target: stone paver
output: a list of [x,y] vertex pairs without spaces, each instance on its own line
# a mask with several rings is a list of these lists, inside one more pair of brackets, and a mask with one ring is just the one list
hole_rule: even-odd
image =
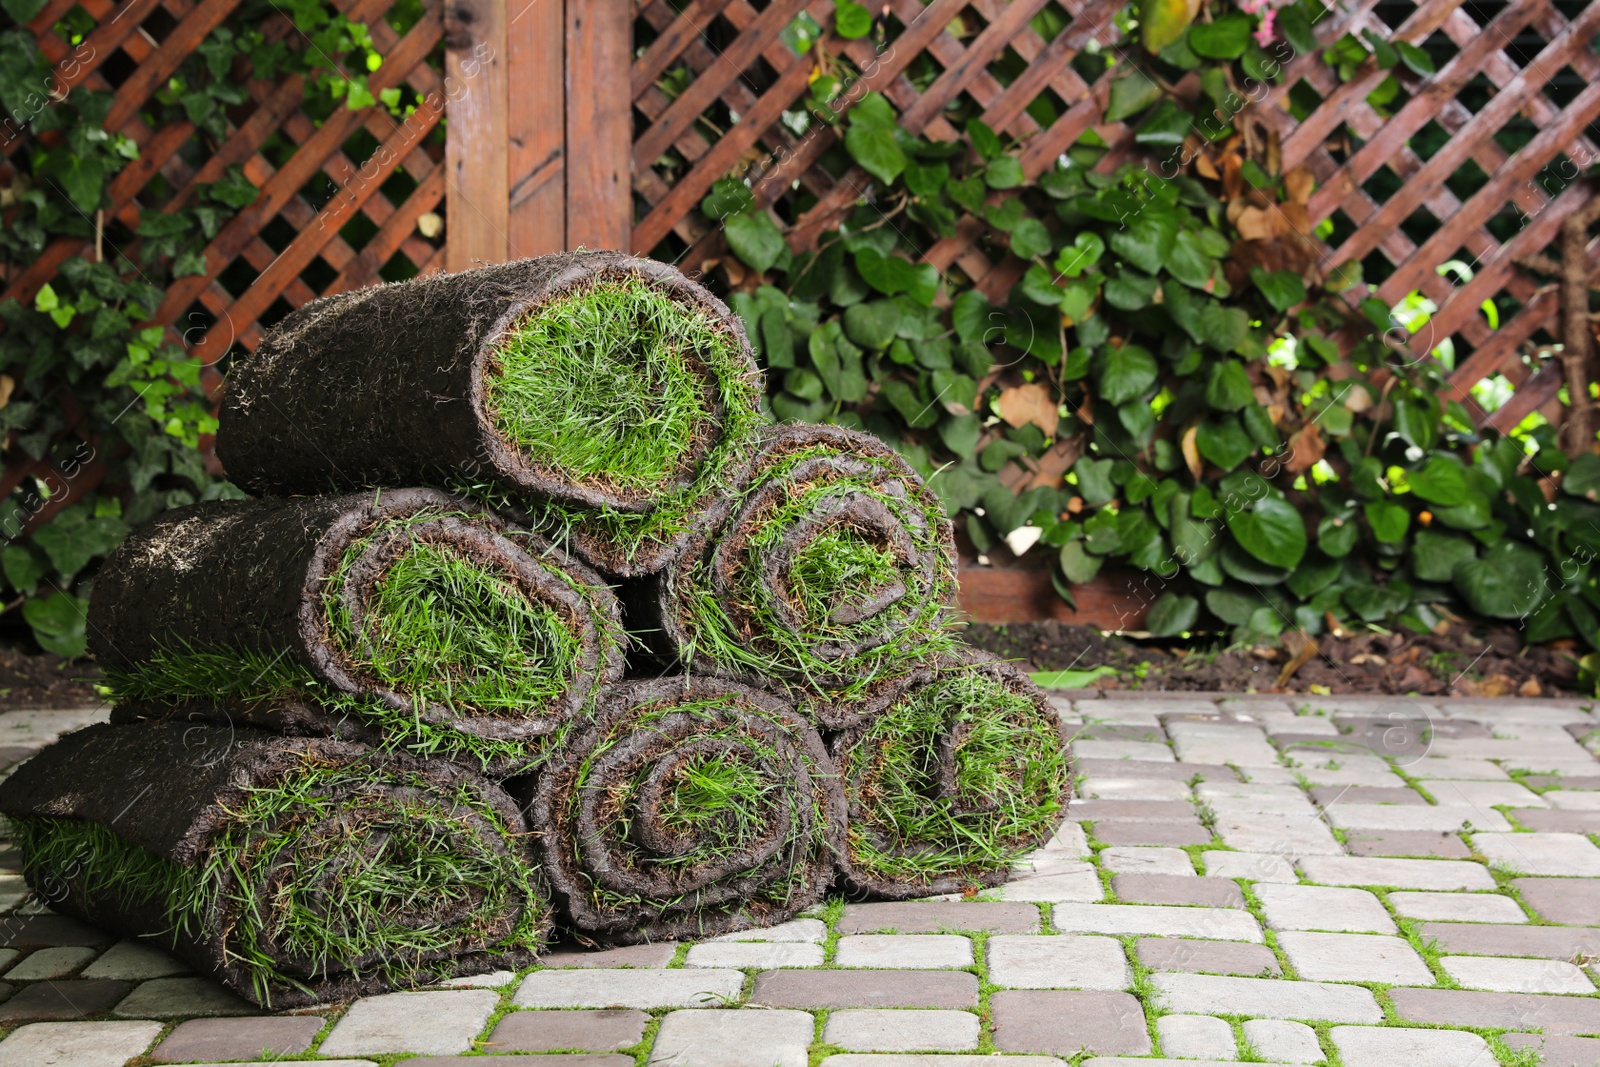
[[1331,886],[1386,886],[1417,890],[1493,890],[1497,886],[1491,874],[1480,864],[1462,861],[1311,856],[1297,861],[1300,869],[1308,881]]
[[1168,1056],[1183,1059],[1215,1060],[1229,1060],[1235,1057],[1237,1050],[1231,1026],[1225,1020],[1203,1015],[1167,1015],[1156,1020],[1163,1053]]
[[75,1020],[105,1011],[121,1000],[131,987],[128,981],[106,979],[78,979],[36,983],[23,987],[0,1006],[0,1025],[21,1021],[60,1021]]
[[1526,875],[1570,876],[1590,878],[1600,877],[1600,850],[1583,835],[1571,833],[1478,833],[1473,836],[1473,844],[1491,864]]
[[1159,935],[1259,942],[1264,939],[1258,923],[1247,911],[1235,909],[1139,905],[1070,904],[1056,906],[1052,913],[1052,924],[1062,933],[1098,933],[1118,935]]
[[191,970],[187,965],[162,951],[134,941],[120,941],[83,969],[82,976],[86,978],[102,978],[140,980],[188,974]]
[[1516,782],[1439,780],[1427,783],[1426,788],[1439,804],[1462,805],[1485,808],[1504,806],[1523,808],[1545,808],[1551,806],[1546,800]]
[[1493,809],[1484,809],[1461,805],[1424,806],[1352,804],[1339,803],[1325,809],[1326,816],[1333,825],[1345,829],[1453,832],[1465,829],[1480,831],[1504,832],[1513,829],[1503,815]]
[[670,1012],[663,1021],[651,1051],[648,1064],[670,1067],[692,1063],[699,1067],[805,1067],[815,1025],[813,1017],[806,1012],[786,1010],[755,1012],[732,1009],[692,1009]]
[[1196,872],[1188,853],[1182,849],[1166,847],[1140,847],[1114,846],[1099,852],[1100,865],[1107,870],[1117,873],[1140,874],[1157,874],[1175,876],[1194,876]]
[[1220,974],[1247,977],[1275,976],[1281,973],[1277,958],[1265,945],[1231,942],[1196,940],[1180,938],[1142,938],[1136,943],[1140,963],[1154,970]]
[[0,1042],[0,1067],[123,1067],[126,1061],[145,1052],[162,1030],[162,1024],[150,1021],[123,1021],[119,1022],[54,1022],[29,1024],[19,1027]]
[[1074,743],[1074,752],[1083,758],[1102,760],[1173,762],[1175,758],[1171,749],[1166,744],[1150,742],[1110,741],[1085,740]]
[[799,918],[765,928],[756,928],[724,934],[710,939],[710,943],[741,942],[767,942],[820,943],[827,938],[827,925],[820,920],[813,918]]
[[[829,1056],[822,1060],[821,1067],[971,1067],[972,1057],[958,1055],[920,1054],[897,1055],[893,1054],[868,1054],[844,1053]],[[1006,1067],[1068,1067],[1062,1059],[1049,1056],[1015,1056],[1008,1058]],[[1149,1067],[1155,1061],[1140,1061],[1145,1067]],[[1104,1063],[1110,1061],[1092,1060],[1084,1063]]]
[[1181,904],[1240,909],[1245,908],[1245,899],[1238,886],[1229,880],[1176,875],[1152,874],[1118,874],[1113,879],[1112,888],[1118,899],[1125,903],[1148,904]]
[[1127,993],[1083,991],[999,991],[990,998],[995,1047],[1003,1052],[1053,1053],[1070,1056],[1084,1049],[1100,1055],[1147,1055],[1152,1047],[1142,1008],[1137,999]]
[[1502,959],[1472,956],[1445,956],[1439,960],[1443,969],[1463,987],[1469,989],[1519,993],[1550,993],[1589,994],[1595,992],[1595,987],[1582,970],[1567,961],[1547,959]]
[[1007,901],[1030,902],[1091,902],[1101,900],[1104,895],[1103,887],[1093,867],[1086,863],[1076,863],[1071,868],[1053,873],[1013,880],[1001,887],[1001,896]]
[[685,966],[699,968],[753,968],[814,967],[823,964],[824,954],[822,946],[817,944],[784,942],[714,942],[692,946],[686,957]]
[[976,1007],[978,1002],[977,976],[966,972],[863,970],[831,971],[767,971],[757,976],[750,1003],[767,1007],[807,1009],[865,1007],[890,1008],[930,1008],[953,1009]]
[[126,1018],[174,1018],[257,1014],[261,1010],[209,979],[200,977],[172,977],[151,980],[138,984],[127,997],[117,1004],[114,1014]]
[[1255,892],[1261,902],[1269,925],[1280,930],[1308,930],[1353,933],[1394,933],[1396,928],[1388,913],[1373,894],[1361,889],[1292,885],[1262,884],[1256,886]]
[[217,1018],[194,1019],[179,1024],[150,1055],[158,1062],[180,1063],[210,1060],[219,1061],[295,1055],[307,1051],[326,1022],[319,1016],[291,1016],[229,1019]]
[[1600,957],[1600,929],[1593,928],[1523,925],[1426,922],[1420,925],[1418,932],[1423,941],[1436,940],[1443,951],[1454,954],[1567,959],[1577,952]]
[[1294,884],[1300,879],[1292,863],[1282,855],[1218,850],[1204,852],[1205,876],[1236,880]]
[[1495,1061],[1483,1038],[1471,1033],[1391,1027],[1385,1028],[1342,1026],[1330,1028],[1330,1037],[1346,1067],[1395,1067],[1398,1063],[1410,1067],[1467,1067],[1474,1064],[1490,1067]]
[[1600,1039],[1566,1037],[1513,1033],[1502,1034],[1502,1041],[1513,1050],[1533,1049],[1539,1057],[1537,1061],[1542,1067],[1593,1067],[1600,1062]]
[[1022,933],[1037,932],[1040,924],[1039,908],[1026,903],[984,903],[905,902],[900,903],[847,904],[836,928],[842,934],[883,932],[912,933],[936,933],[962,931],[997,933]]
[[621,947],[605,950],[557,950],[541,955],[540,963],[549,968],[583,968],[587,969],[628,968],[665,968],[675,956],[677,944],[669,942]]
[[1433,985],[1435,980],[1425,963],[1403,938],[1381,935],[1286,931],[1278,935],[1279,946],[1302,979],[1341,982],[1376,982],[1413,986]]
[[1191,974],[1162,973],[1151,976],[1151,984],[1164,998],[1168,1009],[1174,1012],[1200,1014],[1212,1012],[1267,1018],[1362,1023],[1382,1022],[1383,1013],[1370,991],[1358,986]]
[[971,940],[966,936],[930,934],[908,935],[867,935],[842,936],[837,943],[836,963],[841,967],[923,969],[958,968],[972,966],[974,959]]
[[1394,989],[1388,994],[1401,1019],[1424,1023],[1468,1027],[1485,1027],[1524,1030],[1539,1029],[1548,1034],[1576,1035],[1600,1033],[1600,1000],[1580,997],[1438,989]]
[[485,1051],[496,1053],[509,1052],[583,1051],[608,1052],[629,1048],[639,1043],[651,1018],[642,1011],[630,1009],[578,1010],[514,1011],[503,1016],[490,1035]]
[[987,946],[988,977],[992,983],[1011,988],[1046,989],[1124,990],[1131,985],[1133,976],[1120,942],[1112,937],[1082,936],[1038,937],[1022,935],[1000,935],[989,938]]
[[1410,918],[1437,921],[1507,924],[1524,923],[1529,919],[1513,899],[1497,894],[1394,891],[1388,894],[1388,900],[1398,914]]
[[1086,798],[1103,799],[1187,801],[1191,793],[1186,782],[1174,780],[1138,777],[1104,777],[1086,779],[1077,795]]
[[1572,878],[1519,878],[1513,882],[1524,902],[1541,917],[1552,922],[1576,925],[1600,925],[1600,881]]
[[661,971],[645,970],[536,971],[525,979],[512,1000],[517,1007],[555,1008],[602,1008],[615,1007],[644,1009],[706,1006],[737,997],[742,987],[744,975],[738,970],[686,969]]
[[96,956],[95,950],[83,947],[63,946],[36,950],[8,969],[6,977],[8,981],[32,981],[65,978],[77,971]]
[[1290,1021],[1257,1019],[1245,1021],[1242,1027],[1244,1038],[1259,1056],[1268,1061],[1295,1064],[1314,1064],[1326,1059],[1315,1031],[1304,1024]]
[[497,994],[489,990],[462,990],[456,991],[390,993],[357,1000],[335,1026],[319,1048],[319,1054],[331,1056],[371,1055],[405,1052],[425,1054],[455,1054],[469,1050],[499,1000]]
[[1346,833],[1346,846],[1353,856],[1404,857],[1428,857],[1446,859],[1468,858],[1472,853],[1458,834],[1432,831],[1399,831],[1353,830]]
[[1095,835],[1102,842],[1112,845],[1181,847],[1206,844],[1212,841],[1212,835],[1196,817],[1186,821],[1158,822],[1103,822],[1095,826]]
[[824,1031],[823,1042],[852,1051],[897,1053],[914,1051],[955,1052],[977,1049],[981,1027],[978,1017],[970,1012],[929,1010],[846,1009],[830,1013]]

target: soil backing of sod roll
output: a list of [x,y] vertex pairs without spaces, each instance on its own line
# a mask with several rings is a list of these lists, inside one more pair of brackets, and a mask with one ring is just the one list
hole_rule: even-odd
[[972,890],[1005,882],[1016,858],[1044,844],[1061,825],[1071,793],[1073,772],[1065,725],[1042,692],[1021,672],[983,652],[964,650],[938,655],[903,680],[880,713],[865,724],[834,736],[829,745],[848,801],[849,829],[840,868],[852,893],[878,898],[903,899]]
[[234,483],[257,494],[315,493],[384,485],[438,485],[478,495],[498,509],[521,512],[595,567],[618,577],[648,573],[666,562],[694,526],[695,516],[740,480],[761,424],[762,379],[739,320],[721,301],[668,265],[615,252],[573,252],[370,288],[318,299],[291,313],[231,372],[221,406],[216,450]]
[[895,682],[923,660],[929,641],[949,641],[948,606],[955,594],[957,565],[953,531],[941,501],[894,450],[872,435],[834,426],[786,425],[766,429],[748,480],[726,507],[726,518],[698,528],[681,555],[658,574],[622,591],[629,627],[659,660],[762,684],[780,684],[824,727],[844,728],[870,719]]
[[35,756],[0,786],[0,811],[13,822],[28,883],[52,908],[104,928],[161,946],[259,1006],[286,1009],[529,964],[552,928],[549,894],[530,858],[525,823],[513,800],[499,787],[455,764],[326,740],[282,738],[251,730],[166,724],[101,725],[72,733]]
[[623,682],[603,694],[600,719],[590,730],[570,736],[532,782],[519,782],[542,861],[565,921],[580,940],[611,945],[707,936],[783,922],[820,900],[833,881],[845,824],[845,802],[822,739],[784,700],[752,686],[711,678],[678,676]]
[[127,719],[205,714],[295,732],[389,743],[419,753],[464,759],[498,776],[525,769],[572,720],[587,717],[602,686],[621,677],[625,659],[618,602],[592,571],[520,533],[508,538],[497,518],[434,489],[365,491],[344,496],[207,502],[171,511],[131,535],[101,567],[89,605],[89,642]]

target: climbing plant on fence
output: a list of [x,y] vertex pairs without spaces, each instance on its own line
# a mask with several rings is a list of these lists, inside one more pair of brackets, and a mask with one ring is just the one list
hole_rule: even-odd
[[[0,283],[0,431],[4,437],[0,556],[9,609],[19,607],[43,647],[70,657],[84,651],[85,577],[133,526],[170,506],[236,493],[207,456],[215,422],[211,399],[232,344],[253,347],[279,293],[292,301],[381,277],[404,278],[436,251],[413,232],[419,216],[441,200],[436,175],[429,199],[427,134],[437,154],[442,101],[429,102],[437,67],[438,19],[418,1],[329,3],[318,0],[249,0],[231,2],[4,0],[0,4]],[[416,131],[397,156],[414,175],[395,174],[397,159],[355,166],[385,136]],[[408,237],[423,250],[386,263]],[[403,43],[400,70],[383,66]]]
[[[1307,208],[1324,191],[1308,165],[1283,170],[1280,136],[1253,103],[1307,55],[1378,114],[1390,113],[1451,51],[1367,32],[1315,35],[1329,13],[1313,0],[1282,6],[1149,2],[1118,14],[1118,44],[1079,53],[1081,77],[1106,88],[1080,137],[1042,162],[1030,142],[995,133],[969,98],[953,97],[938,114],[953,136],[923,136],[926,107],[910,118],[873,90],[870,67],[826,56],[812,72],[808,97],[784,122],[803,138],[823,130],[832,146],[815,158],[835,191],[790,199],[796,223],[759,203],[761,164],[718,181],[700,205],[736,262],[711,258],[768,367],[776,416],[860,425],[895,443],[931,479],[977,551],[1048,552],[1062,597],[1112,563],[1142,572],[1150,630],[1168,635],[1220,623],[1244,640],[1359,621],[1432,629],[1450,612],[1523,622],[1530,641],[1573,635],[1600,648],[1600,596],[1591,562],[1600,548],[1600,455],[1564,456],[1554,427],[1537,415],[1498,429],[1484,415],[1504,399],[1487,380],[1472,395],[1455,386],[1455,344],[1426,333],[1431,303],[1421,291],[1383,300],[1348,256],[1330,268],[1327,241],[1347,238]],[[833,35],[867,39],[888,27],[856,4],[839,4]],[[939,269],[934,251],[962,239],[990,274]],[[1048,7],[1029,24],[1048,42],[1066,23]],[[1471,280],[1473,264],[1442,255],[1437,266],[1457,284]],[[1289,91],[1282,104],[1303,119],[1322,99]],[[1095,131],[1119,122],[1132,134],[1112,147]],[[912,63],[907,75],[921,89],[941,75]],[[1491,340],[1499,308],[1483,305]],[[1059,116],[1050,105],[1034,115],[1042,126]],[[800,46],[827,32],[814,24]]]

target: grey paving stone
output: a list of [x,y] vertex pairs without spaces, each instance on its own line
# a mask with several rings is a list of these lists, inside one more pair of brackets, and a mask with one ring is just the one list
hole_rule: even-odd
[[961,1009],[978,1006],[978,988],[976,975],[955,971],[840,970],[824,971],[780,971],[765,972],[757,976],[750,1003],[767,1007],[808,1009],[864,1007]]
[[694,968],[750,968],[813,967],[822,965],[824,953],[822,946],[817,944],[780,942],[726,942],[694,945],[690,948],[685,961],[686,966]]
[[1003,991],[992,994],[990,1001],[994,1047],[1003,1052],[1040,1052],[1072,1055],[1082,1050],[1103,1055],[1149,1055],[1151,1044],[1143,1011],[1137,999],[1127,993],[1082,991]]
[[287,1016],[281,1017],[192,1019],[179,1024],[150,1055],[155,1061],[170,1063],[237,1060],[296,1055],[307,1051],[326,1021],[319,1016]]
[[645,1012],[629,1009],[514,1011],[502,1017],[490,1035],[484,1051],[492,1053],[514,1052],[577,1051],[609,1052],[628,1048],[640,1043],[650,1018]]
[[1474,1063],[1492,1065],[1495,1061],[1482,1037],[1466,1032],[1386,1027],[1338,1026],[1330,1030],[1330,1037],[1346,1067],[1393,1067],[1398,1063],[1409,1067],[1465,1067]]
[[36,950],[11,967],[7,973],[8,980],[19,981],[32,981],[65,978],[95,958],[96,952],[91,948],[72,946],[61,946]]
[[1376,982],[1414,986],[1435,985],[1435,979],[1423,960],[1403,938],[1381,935],[1284,931],[1277,936],[1278,944],[1301,978],[1316,981],[1351,982]]
[[1112,937],[1074,936],[996,935],[986,942],[989,981],[1001,986],[1029,989],[1058,989],[1123,990],[1131,986],[1133,977],[1120,942]]
[[1224,1020],[1204,1015],[1166,1015],[1157,1019],[1157,1028],[1163,1052],[1167,1056],[1183,1059],[1214,1060],[1229,1060],[1234,1058],[1237,1052],[1231,1025]]
[[1600,881],[1575,878],[1519,878],[1512,881],[1525,904],[1541,917],[1552,922],[1574,925],[1600,925]]
[[114,1008],[114,1014],[126,1018],[157,1018],[164,1019],[209,1016],[232,1016],[257,1014],[261,1010],[207,977],[171,977],[142,982]]
[[1570,962],[1550,959],[1500,959],[1477,956],[1445,956],[1440,959],[1441,966],[1462,988],[1517,993],[1590,994],[1596,989],[1584,972]]
[[1245,907],[1245,900],[1238,886],[1231,881],[1224,879],[1148,873],[1117,874],[1112,881],[1113,889],[1117,897],[1125,903],[1148,904],[1178,904],[1241,909]]
[[1560,832],[1585,834],[1600,833],[1600,811],[1523,809],[1514,812],[1513,817],[1516,822],[1530,830],[1538,832]]
[[1085,740],[1119,740],[1164,743],[1166,739],[1162,729],[1157,725],[1104,722],[1086,722],[1080,729],[1076,737]]
[[827,937],[826,923],[814,918],[798,918],[769,927],[760,927],[721,935],[710,939],[710,943],[742,942],[822,943]]
[[676,970],[626,970],[551,970],[534,972],[524,979],[513,999],[517,1007],[558,1008],[634,1008],[638,1009],[696,1007],[720,1003],[739,996],[745,975],[737,970],[688,969]]
[[1262,905],[1269,925],[1280,930],[1313,930],[1350,933],[1394,933],[1396,929],[1386,910],[1373,894],[1361,889],[1292,885],[1257,884],[1255,892]]
[[847,904],[835,930],[842,934],[884,932],[913,933],[935,933],[964,931],[998,933],[1026,933],[1038,931],[1040,921],[1039,908],[1027,903],[943,902],[886,902],[886,903]]
[[1362,1023],[1381,1023],[1383,1014],[1371,992],[1359,986],[1192,974],[1160,973],[1152,976],[1151,981],[1170,1011],[1189,1014],[1220,1013],[1266,1018]]
[[1545,792],[1541,798],[1552,807],[1563,810],[1584,811],[1600,811],[1600,793],[1592,790],[1576,790],[1563,788]]
[[1409,1021],[1442,1025],[1521,1030],[1539,1029],[1548,1034],[1572,1035],[1600,1033],[1600,1001],[1596,998],[1436,989],[1393,989],[1389,994],[1398,1016]]
[[1281,855],[1223,850],[1210,850],[1202,853],[1206,876],[1234,880],[1291,884],[1298,883],[1299,877],[1291,862]]
[[1424,922],[1418,929],[1423,941],[1436,940],[1444,952],[1459,954],[1567,959],[1577,952],[1600,957],[1600,928]]
[[1308,856],[1298,860],[1298,866],[1308,880],[1325,885],[1344,886],[1390,886],[1406,889],[1445,891],[1458,890],[1494,890],[1497,884],[1486,868],[1478,863],[1447,860],[1394,859],[1350,857]]
[[1278,976],[1281,972],[1276,956],[1265,945],[1231,942],[1156,937],[1138,939],[1137,951],[1141,963],[1154,970],[1202,973],[1249,977]]
[[32,984],[24,987],[0,1006],[0,1024],[38,1020],[60,1021],[75,1020],[108,1010],[132,988],[128,981],[105,979],[74,979]]
[[1336,803],[1387,804],[1402,804],[1425,805],[1429,802],[1418,791],[1405,787],[1380,787],[1329,785],[1312,787],[1309,794],[1318,806],[1325,806]]
[[65,1067],[121,1067],[130,1059],[143,1053],[158,1036],[162,1028],[161,1023],[146,1021],[119,1021],[115,1022],[57,1022],[35,1023],[19,1027],[0,1042],[0,1067],[42,1067],[47,1064]]
[[1098,857],[1100,865],[1106,870],[1124,874],[1155,874],[1194,877],[1196,873],[1188,853],[1182,849],[1166,847],[1146,847],[1114,846],[1102,850]]
[[846,1009],[830,1013],[824,1030],[823,1043],[858,1052],[963,1051],[977,1049],[981,1026],[978,1017],[970,1012],[930,1010]]
[[1343,849],[1326,825],[1312,813],[1279,816],[1240,812],[1232,814],[1218,809],[1215,829],[1222,842],[1231,848],[1247,852],[1272,852],[1305,855],[1343,855]]
[[1090,758],[1075,749],[1075,766],[1078,772],[1092,778],[1156,778],[1186,783],[1197,776],[1207,781],[1237,781],[1237,776],[1232,768],[1219,764],[1176,763],[1169,761],[1146,761]]
[[1339,803],[1325,809],[1326,818],[1335,826],[1349,830],[1382,830],[1455,832],[1467,828],[1477,831],[1505,832],[1512,828],[1503,815],[1493,810],[1457,805],[1428,806],[1351,804]]
[[[635,1059],[631,1055],[611,1054],[535,1054],[493,1057],[494,1067],[634,1067]],[[460,1067],[462,1060],[457,1057],[429,1057],[400,1060],[407,1067]],[[351,1067],[372,1067],[371,1061],[342,1061],[338,1063],[318,1060],[318,1067],[340,1067],[345,1064]],[[211,1067],[238,1067],[238,1065],[211,1065]]]
[[1303,1024],[1284,1020],[1249,1020],[1243,1023],[1243,1036],[1259,1056],[1268,1061],[1295,1064],[1314,1064],[1325,1059],[1315,1031]]
[[839,967],[863,968],[920,969],[963,968],[974,964],[972,941],[966,936],[937,934],[887,935],[864,934],[842,936],[837,943],[835,962]]
[[1054,873],[1015,879],[1000,887],[1000,894],[1005,901],[1028,902],[1094,902],[1104,899],[1104,888],[1094,867],[1085,861],[1059,867]]
[[1186,822],[1195,816],[1194,806],[1186,801],[1105,800],[1080,800],[1071,802],[1067,810],[1068,820],[1083,822]]
[[1463,781],[1443,780],[1428,782],[1426,786],[1429,792],[1439,804],[1464,804],[1484,808],[1501,806],[1540,809],[1552,806],[1542,798],[1516,782],[1492,781]]
[[1397,831],[1351,830],[1346,833],[1346,847],[1352,855],[1365,856],[1428,857],[1462,859],[1469,857],[1472,853],[1457,834],[1431,831]]
[[433,1055],[452,1054],[468,1051],[498,1002],[498,994],[489,990],[463,990],[455,991],[400,992],[356,999],[318,1049],[320,1056],[376,1055],[405,1052]]
[[1120,741],[1100,741],[1089,740],[1074,742],[1073,751],[1082,758],[1100,760],[1123,760],[1131,762],[1173,762],[1175,758],[1170,748],[1164,743]]
[[117,943],[84,969],[82,977],[140,980],[188,974],[191,968],[163,951],[138,942],[125,940]]
[[0,946],[19,949],[34,949],[65,945],[98,946],[109,944],[115,939],[104,932],[66,917],[52,914],[28,916],[0,923]]
[[1190,791],[1186,781],[1173,779],[1138,777],[1089,778],[1081,784],[1078,795],[1086,799],[1115,800],[1136,800],[1189,801]]
[[1589,878],[1600,877],[1600,851],[1585,836],[1569,833],[1478,833],[1473,836],[1473,845],[1491,864],[1527,875],[1569,876]]
[[1600,1067],[1600,1039],[1588,1038],[1546,1036],[1533,1034],[1507,1033],[1502,1035],[1501,1040],[1514,1051],[1532,1047],[1539,1055],[1538,1063],[1543,1067]]
[[496,988],[510,984],[517,978],[515,972],[504,970],[498,970],[483,973],[457,976],[435,983],[428,987],[437,989]]
[[674,958],[677,947],[675,941],[622,947],[605,950],[588,950],[575,947],[566,948],[541,955],[538,962],[549,968],[665,968]]
[[[1089,851],[1085,836],[1082,854],[1075,854],[1064,849],[1059,850],[1044,848],[1025,855],[1012,864],[1011,879],[1019,880],[1087,873],[1093,873],[1093,867],[1087,862]],[[1078,824],[1067,824],[1080,831]]]
[[1052,908],[1052,923],[1062,933],[1098,933],[1118,935],[1156,935],[1260,942],[1264,938],[1254,916],[1243,910],[1149,905],[1062,904]]
[[[822,1061],[823,1067],[970,1067],[973,1061],[970,1056],[938,1054],[871,1054],[843,1053],[829,1056]],[[1008,1058],[1006,1067],[1067,1067],[1064,1061],[1055,1057],[1043,1056],[1016,1056]],[[1153,1061],[1144,1061],[1144,1067],[1149,1067]]]
[[1396,891],[1388,894],[1388,901],[1398,914],[1409,918],[1436,921],[1506,924],[1527,923],[1527,916],[1512,898],[1492,893],[1461,893]]
[[753,1011],[733,1009],[689,1009],[670,1012],[663,1020],[652,1047],[648,1064],[675,1066],[693,1063],[697,1067],[806,1067],[814,1029],[814,1017],[803,1011]]
[[1207,844],[1213,839],[1210,831],[1195,817],[1186,822],[1102,822],[1095,825],[1095,838],[1109,845],[1148,846],[1167,846],[1178,847]]
[[1405,766],[1406,773],[1414,778],[1424,780],[1438,779],[1471,780],[1509,780],[1509,775],[1496,764],[1484,759],[1450,758],[1439,756],[1430,756]]

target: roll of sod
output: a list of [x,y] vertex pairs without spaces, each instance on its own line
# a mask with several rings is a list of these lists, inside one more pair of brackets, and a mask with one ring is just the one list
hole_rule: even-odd
[[[389,741],[416,752],[477,761],[479,769],[502,775],[524,769],[571,720],[587,716],[602,685],[621,677],[624,657],[618,605],[593,572],[519,533],[509,536],[481,509],[431,489],[369,491],[345,496],[210,502],[170,511],[126,540],[99,571],[89,610],[90,643],[116,698],[143,710],[174,706],[186,715],[213,706],[234,719],[303,732]],[[375,734],[349,733],[357,725]]]
[[840,868],[853,892],[889,899],[903,899],[975,889],[1004,882],[1015,859],[1048,841],[1064,818],[1072,783],[1071,759],[1062,720],[1025,674],[984,654],[968,650],[960,655],[939,657],[903,681],[896,695],[870,723],[836,735],[830,745],[849,804],[848,844]]
[[766,430],[748,481],[736,497],[725,523],[697,531],[678,560],[625,595],[632,628],[660,659],[688,664],[693,671],[783,684],[823,726],[842,728],[870,717],[875,697],[922,659],[927,643],[945,633],[947,608],[957,586],[953,532],[939,500],[897,453],[874,436],[833,426],[785,425]]
[[141,726],[94,726],[69,735],[26,763],[0,787],[0,812],[12,819],[28,883],[51,907],[103,928],[156,943],[259,1006],[283,1009],[528,964],[551,928],[549,896],[529,858],[527,833],[518,808],[499,787],[453,763],[421,760],[340,742],[275,737],[256,731],[154,724]]
[[314,493],[379,485],[438,485],[470,489],[497,507],[523,509],[592,565],[619,577],[647,573],[663,564],[693,527],[695,516],[740,478],[759,425],[763,383],[739,321],[718,299],[668,265],[611,252],[579,251],[345,293],[315,301],[290,314],[232,371],[221,407],[217,451],[234,482],[256,494]]
[[832,881],[846,813],[835,774],[820,737],[786,702],[753,687],[709,678],[670,677],[621,683],[604,694],[599,723],[568,739],[523,794],[544,867],[566,921],[582,939],[617,944],[706,936],[782,922],[819,900]]

